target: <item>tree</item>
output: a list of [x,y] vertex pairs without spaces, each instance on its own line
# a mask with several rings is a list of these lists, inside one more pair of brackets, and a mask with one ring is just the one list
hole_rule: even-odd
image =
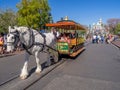
[[120,23],[120,19],[114,18],[110,18],[112,19],[108,19],[107,21],[109,28],[109,29],[111,33],[115,33],[115,28],[118,23]]
[[115,34],[119,35],[118,34],[120,35],[120,23],[118,23],[115,28]]
[[21,3],[20,2],[17,6],[18,10],[18,16],[17,21],[18,19],[18,25],[22,26],[26,26],[31,27],[37,29],[44,26],[46,22],[47,24],[49,21],[49,17],[48,13],[50,12],[50,8],[48,4],[48,1],[46,0],[22,0]]
[[8,26],[13,26],[17,24],[16,17],[16,13],[11,9],[6,9],[5,11],[1,10],[0,11],[0,32],[8,32]]

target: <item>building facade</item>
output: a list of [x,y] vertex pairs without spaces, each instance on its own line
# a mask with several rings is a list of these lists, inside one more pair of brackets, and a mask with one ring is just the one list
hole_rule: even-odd
[[100,34],[105,35],[106,31],[105,33],[105,29],[102,19],[100,18],[97,23],[93,23],[93,25],[91,27],[91,32],[94,34]]

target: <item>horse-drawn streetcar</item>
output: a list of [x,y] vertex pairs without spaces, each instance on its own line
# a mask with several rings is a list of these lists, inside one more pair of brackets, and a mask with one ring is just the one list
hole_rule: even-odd
[[[73,57],[77,56],[79,53],[85,49],[84,46],[84,40],[83,35],[85,32],[85,28],[81,25],[73,21],[67,20],[61,20],[63,21],[59,21],[56,23],[52,23],[46,24],[46,26],[52,28],[50,27],[55,27],[61,34],[58,36],[59,35],[53,32],[55,31],[52,31],[48,33],[44,33],[44,35],[38,32],[37,30],[30,28],[22,26],[18,27],[15,26],[14,28],[9,27],[9,32],[7,36],[7,46],[11,46],[12,48],[14,42],[17,40],[17,42],[19,41],[22,45],[26,52],[25,53],[25,61],[20,75],[21,79],[26,79],[28,76],[29,75],[28,70],[28,62],[30,55],[36,56],[35,57],[37,65],[35,72],[38,73],[40,73],[42,71],[42,67],[40,63],[39,53],[45,52],[46,53],[48,58],[47,63],[48,66],[51,65],[51,57],[53,61],[54,62],[58,62],[60,54],[61,55],[67,55]],[[57,37],[58,35],[57,39],[56,41],[56,35]],[[12,50],[12,49],[13,48],[9,49]],[[17,39],[18,38],[20,39]]]
[[84,44],[84,35],[86,30],[85,27],[71,20],[61,20],[63,21],[59,21],[55,23],[49,23],[45,25],[50,28],[54,27],[56,30],[57,31],[61,32],[60,33],[60,34],[57,38],[56,48],[58,51],[60,55],[67,55],[73,57],[77,56],[77,55],[85,49]]

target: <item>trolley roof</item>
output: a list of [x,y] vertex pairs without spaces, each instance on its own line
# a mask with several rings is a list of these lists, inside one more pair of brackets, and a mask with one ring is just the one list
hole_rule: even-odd
[[54,27],[63,29],[68,30],[86,30],[86,28],[84,26],[77,23],[71,20],[61,20],[63,21],[59,21],[55,23],[49,23],[45,25],[48,27]]

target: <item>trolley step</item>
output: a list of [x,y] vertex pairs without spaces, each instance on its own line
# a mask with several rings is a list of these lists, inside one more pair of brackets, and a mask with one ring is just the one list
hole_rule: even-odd
[[76,56],[81,52],[86,49],[84,48],[86,47],[84,47],[80,48],[78,51],[71,53],[73,54],[70,54],[71,57],[75,57]]

